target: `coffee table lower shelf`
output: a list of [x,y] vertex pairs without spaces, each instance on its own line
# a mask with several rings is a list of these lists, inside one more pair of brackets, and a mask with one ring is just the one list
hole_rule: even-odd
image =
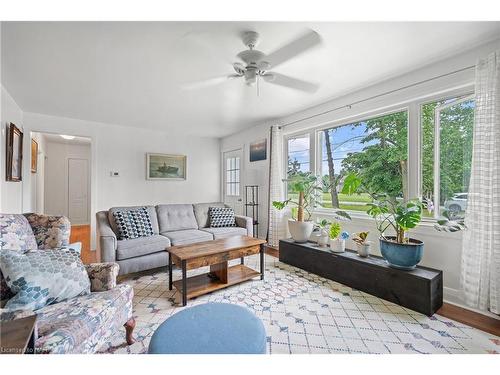
[[[227,270],[227,283],[215,278],[209,276],[209,273],[205,273],[187,278],[187,299],[189,299],[237,284],[261,275],[261,273],[249,267],[240,264],[228,267]],[[173,281],[173,285],[177,290],[179,295],[182,295],[182,280]]]

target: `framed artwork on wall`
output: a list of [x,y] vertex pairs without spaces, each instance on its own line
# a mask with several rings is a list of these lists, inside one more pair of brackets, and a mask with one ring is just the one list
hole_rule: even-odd
[[33,138],[31,141],[31,173],[36,173],[37,171],[38,151],[38,144]]
[[8,129],[7,139],[7,143],[6,168],[6,181],[12,181],[17,182],[22,180],[22,156],[23,133],[17,128],[15,124],[11,123]]
[[174,155],[164,154],[146,153],[146,168],[147,174],[146,178],[149,180],[186,180],[187,155]]
[[250,145],[250,162],[260,161],[262,160],[266,160],[267,156],[267,139],[264,139],[259,141],[253,142]]

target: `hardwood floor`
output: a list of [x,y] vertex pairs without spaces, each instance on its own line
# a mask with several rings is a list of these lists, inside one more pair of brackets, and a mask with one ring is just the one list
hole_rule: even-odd
[[71,228],[70,243],[77,242],[81,242],[82,244],[81,258],[83,263],[85,264],[97,262],[96,255],[96,251],[91,251],[90,244],[90,225],[72,225]]
[[[500,320],[448,303],[445,302],[441,308],[436,313],[440,315],[483,331],[500,337]],[[275,248],[268,246],[266,248],[266,254],[274,257],[279,258],[279,250]]]
[[445,302],[442,307],[437,312],[438,314],[443,316],[473,327],[478,329],[495,335],[500,337],[500,320],[451,304]]

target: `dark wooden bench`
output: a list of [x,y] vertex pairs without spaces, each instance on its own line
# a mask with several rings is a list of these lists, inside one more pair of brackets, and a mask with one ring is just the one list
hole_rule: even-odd
[[443,284],[442,271],[425,267],[417,266],[414,270],[408,271],[400,270],[389,267],[383,258],[376,256],[365,258],[359,257],[355,251],[347,250],[343,253],[331,253],[328,247],[323,248],[314,243],[309,242],[304,244],[296,243],[290,239],[280,241],[279,248],[279,257],[280,261],[345,285],[430,316],[434,314],[443,304]]

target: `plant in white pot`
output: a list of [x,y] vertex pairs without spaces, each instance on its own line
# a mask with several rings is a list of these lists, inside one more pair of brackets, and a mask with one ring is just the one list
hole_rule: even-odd
[[330,240],[330,245],[331,251],[336,253],[340,253],[345,251],[345,242],[349,237],[349,233],[345,231],[341,232],[342,229],[340,223],[336,222],[332,222],[330,226],[330,230],[329,234]]
[[357,248],[357,252],[360,257],[368,257],[370,253],[371,241],[367,240],[369,232],[359,232],[352,238],[353,240],[356,244]]
[[[314,228],[314,224],[311,219],[312,217],[312,212],[319,204],[322,192],[322,187],[318,177],[310,173],[304,173],[300,172],[293,175],[282,181],[287,182],[290,192],[297,195],[297,199],[291,198],[284,201],[273,201],[272,204],[275,209],[281,210],[291,204],[295,205],[297,209],[297,216],[287,221],[290,233],[294,241],[301,243],[308,241]],[[341,218],[351,218],[345,211],[335,211],[334,216]]]

